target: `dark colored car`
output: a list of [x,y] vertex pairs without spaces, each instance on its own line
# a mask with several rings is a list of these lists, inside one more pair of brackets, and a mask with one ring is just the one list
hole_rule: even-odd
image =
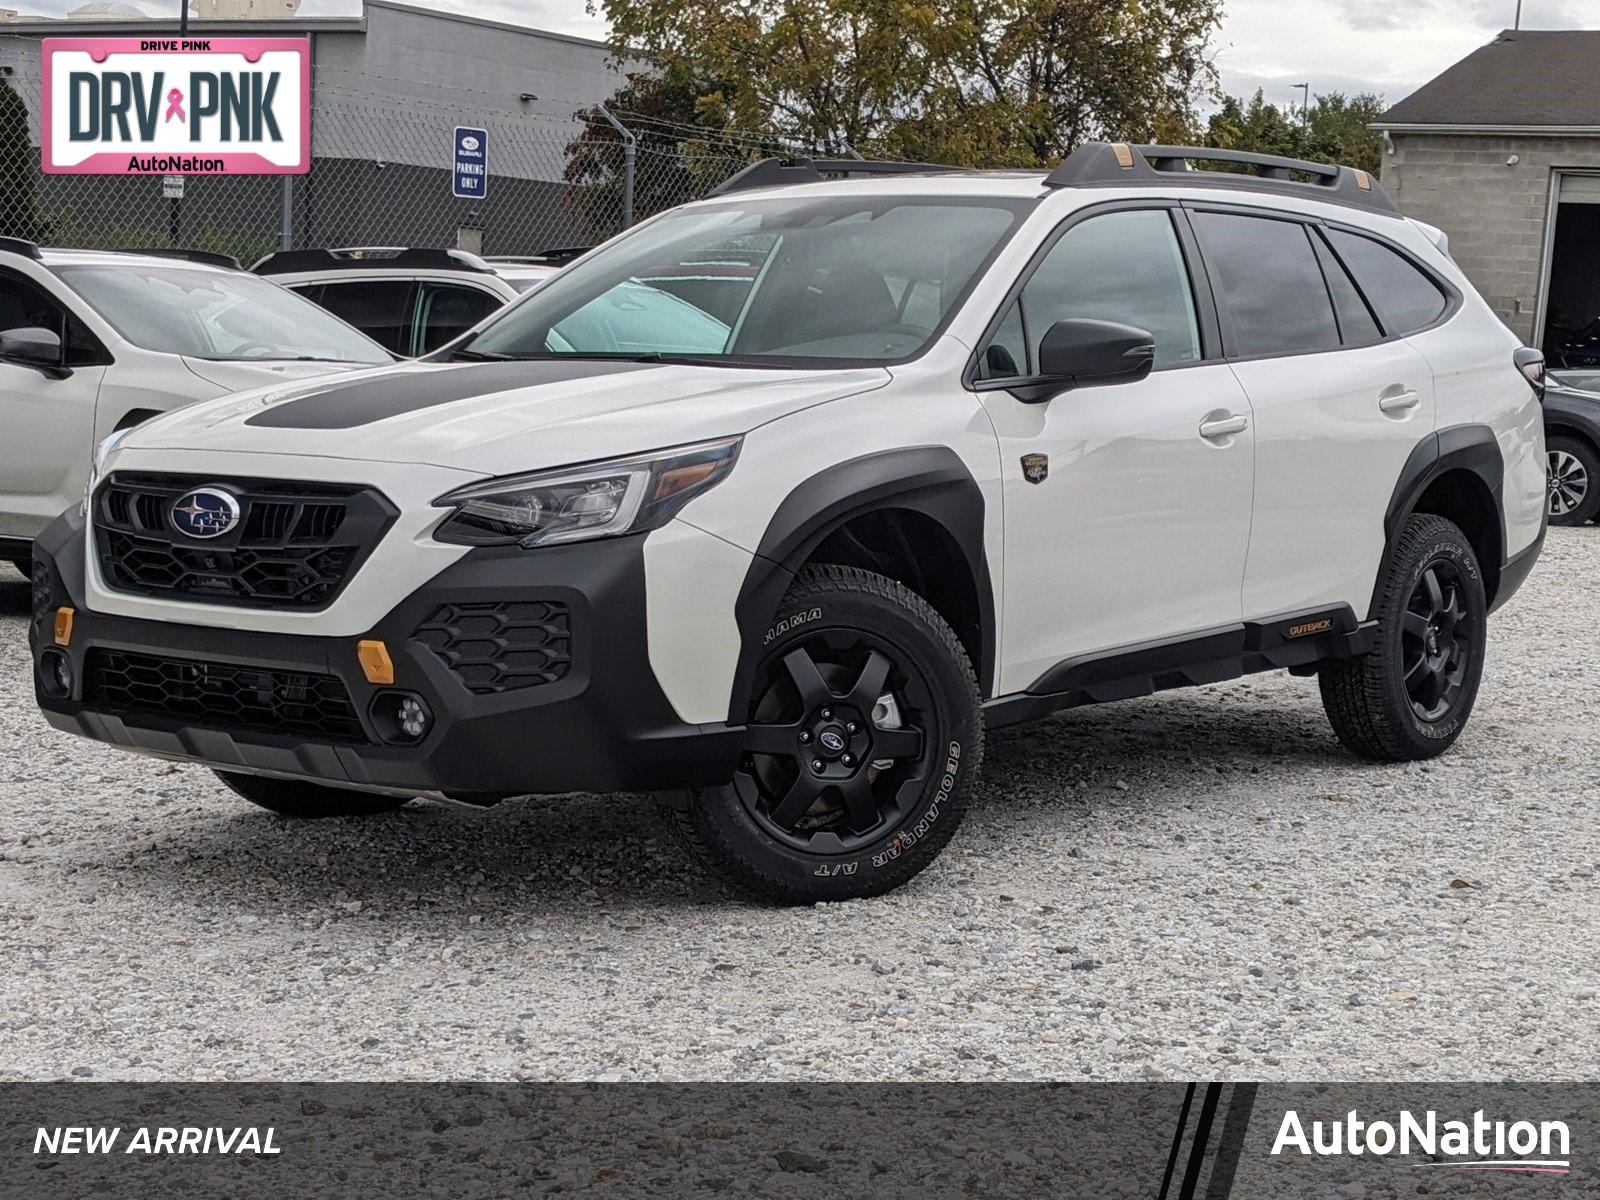
[[1588,371],[1553,371],[1548,375],[1545,396],[1545,425],[1549,466],[1549,512],[1551,525],[1580,525],[1595,518],[1600,511],[1600,370]]
[[1562,368],[1574,370],[1591,369],[1600,370],[1600,318],[1590,322],[1569,335],[1556,352],[1553,361]]

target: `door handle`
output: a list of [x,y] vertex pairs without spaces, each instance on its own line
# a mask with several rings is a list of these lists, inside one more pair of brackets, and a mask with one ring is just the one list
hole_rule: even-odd
[[1247,417],[1242,415],[1230,415],[1203,421],[1199,428],[1200,436],[1208,440],[1221,439],[1242,432],[1248,428],[1249,422]]
[[1422,401],[1422,396],[1416,391],[1410,389],[1391,394],[1386,393],[1379,398],[1379,407],[1382,412],[1389,414],[1408,412],[1418,407]]

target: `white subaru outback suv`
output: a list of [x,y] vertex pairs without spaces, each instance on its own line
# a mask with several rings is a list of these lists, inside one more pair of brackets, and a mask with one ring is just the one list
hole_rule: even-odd
[[[210,402],[138,427],[101,459],[87,502],[40,538],[32,636],[38,701],[55,727],[132,750],[206,764],[243,797],[292,816],[376,813],[420,796],[476,802],[584,789],[661,791],[692,849],[747,889],[795,903],[883,893],[925,868],[955,832],[990,728],[1082,705],[1279,668],[1317,677],[1335,732],[1356,755],[1397,762],[1441,754],[1466,726],[1486,655],[1490,619],[1534,566],[1546,528],[1540,356],[1522,349],[1445,255],[1363,172],[1233,153],[1094,143],[1050,173],[914,173],[887,163],[760,162],[705,201],[659,215],[581,261],[430,360]],[[664,304],[646,280],[699,274],[708,285]],[[1191,170],[1194,158],[1222,159],[1256,174]]]

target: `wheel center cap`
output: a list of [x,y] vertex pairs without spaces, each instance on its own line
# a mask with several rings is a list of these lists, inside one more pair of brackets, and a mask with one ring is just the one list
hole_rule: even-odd
[[1427,634],[1426,642],[1427,652],[1431,655],[1437,655],[1439,652],[1439,639],[1437,630],[1430,628]]
[[817,743],[824,757],[834,758],[844,753],[849,743],[847,735],[843,729],[836,725],[826,725],[817,733]]

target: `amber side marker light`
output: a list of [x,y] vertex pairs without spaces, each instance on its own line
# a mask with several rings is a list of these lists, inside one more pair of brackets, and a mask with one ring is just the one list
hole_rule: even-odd
[[393,662],[384,642],[380,640],[362,640],[357,643],[357,657],[368,683],[379,685],[392,685],[395,680],[395,672]]
[[1352,171],[1358,186],[1361,190],[1372,191],[1372,183],[1370,175],[1366,171],[1357,169]]
[[56,645],[65,647],[70,644],[74,627],[75,611],[72,607],[64,606],[57,609],[54,618],[54,641]]
[[1116,143],[1112,145],[1112,150],[1119,165],[1122,169],[1132,169],[1134,165],[1134,160],[1131,148],[1127,143]]

